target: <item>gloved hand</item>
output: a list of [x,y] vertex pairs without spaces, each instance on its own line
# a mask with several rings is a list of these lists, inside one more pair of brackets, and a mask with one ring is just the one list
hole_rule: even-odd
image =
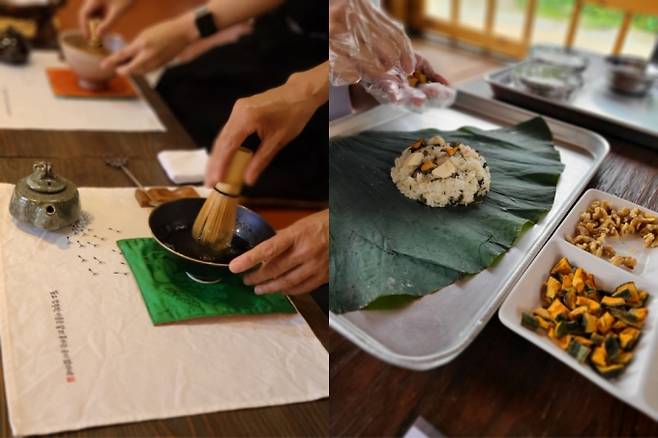
[[89,21],[94,18],[98,18],[101,20],[97,30],[100,35],[104,35],[112,24],[133,4],[133,0],[85,0],[79,10],[78,18],[80,29],[87,39],[89,36]]
[[[398,103],[415,108],[419,108],[426,104],[433,106],[448,106],[454,101],[455,91],[445,86],[447,82],[433,70],[425,59],[415,54],[410,41],[401,25],[391,19],[372,5],[371,0],[338,0],[332,3],[330,11],[330,80],[332,84],[338,86],[358,83],[381,103]],[[408,79],[415,71],[424,73],[432,83],[411,86]]]

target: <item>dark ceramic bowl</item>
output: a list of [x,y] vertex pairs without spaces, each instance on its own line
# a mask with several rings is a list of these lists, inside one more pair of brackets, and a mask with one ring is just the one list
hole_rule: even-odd
[[192,236],[191,232],[193,224],[206,199],[201,198],[179,199],[160,205],[152,211],[149,217],[149,226],[156,241],[165,249],[175,256],[183,265],[188,275],[194,280],[205,283],[216,283],[228,269],[228,264],[234,258],[273,236],[275,233],[271,226],[258,214],[242,206],[238,206],[236,227],[230,251],[220,254],[214,253],[206,247],[198,243]]

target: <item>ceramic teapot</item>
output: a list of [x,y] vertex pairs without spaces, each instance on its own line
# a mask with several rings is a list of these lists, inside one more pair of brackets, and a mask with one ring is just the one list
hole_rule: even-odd
[[16,184],[10,203],[10,213],[16,220],[30,224],[36,227],[48,230],[55,230],[72,224],[79,219],[81,209],[77,187],[70,181],[54,174],[51,163],[43,161],[34,164],[32,174],[22,179]]

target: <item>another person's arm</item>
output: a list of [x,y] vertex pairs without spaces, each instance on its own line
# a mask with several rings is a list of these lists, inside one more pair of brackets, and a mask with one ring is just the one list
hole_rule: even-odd
[[[104,66],[117,68],[120,74],[145,74],[164,65],[172,60],[187,47],[200,38],[196,25],[196,10],[194,10],[152,26],[144,30],[129,44],[125,48],[110,56],[104,62]],[[233,25],[264,14],[283,4],[284,0],[211,0],[206,5],[208,9],[213,15],[215,23],[218,29],[224,29]],[[129,0],[87,0],[91,2],[103,2],[109,4],[115,2],[124,2]],[[104,31],[108,28],[103,20],[100,30]]]

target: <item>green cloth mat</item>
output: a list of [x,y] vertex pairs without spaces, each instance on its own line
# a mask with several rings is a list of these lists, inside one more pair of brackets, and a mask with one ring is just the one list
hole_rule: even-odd
[[201,284],[190,279],[185,272],[181,263],[172,255],[164,249],[152,238],[123,239],[117,242],[135,277],[152,321],[155,325],[206,317],[282,313],[296,313],[295,309],[286,297],[280,294],[255,295],[252,287],[244,285],[240,276],[226,272],[221,283],[213,284]]

